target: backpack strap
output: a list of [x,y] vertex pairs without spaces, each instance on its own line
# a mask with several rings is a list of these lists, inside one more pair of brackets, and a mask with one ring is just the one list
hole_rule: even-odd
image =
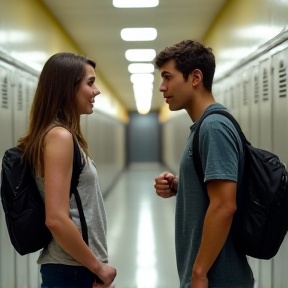
[[215,109],[215,110],[208,111],[203,114],[199,120],[199,123],[197,123],[197,127],[194,134],[192,151],[193,149],[193,160],[195,169],[200,183],[204,185],[204,177],[203,168],[201,163],[201,159],[199,149],[199,142],[200,128],[202,123],[206,117],[212,114],[219,114],[224,116],[230,120],[235,127],[241,139],[243,147],[243,151],[245,154],[245,143],[249,143],[250,144],[247,140],[238,123],[234,117],[226,110]]
[[83,239],[88,246],[89,246],[87,225],[85,217],[83,210],[82,203],[77,187],[79,182],[79,177],[83,169],[83,167],[81,153],[77,140],[73,137],[74,150],[73,163],[73,168],[71,181],[70,194],[70,198],[73,193],[75,196],[76,203],[79,211],[80,221],[81,222],[82,234]]
[[[82,162],[82,158],[81,153],[78,142],[75,137],[72,137],[73,139],[74,152],[73,157],[73,167],[71,180],[70,191],[70,199],[73,193],[74,194],[77,206],[79,213],[80,220],[82,232],[82,238],[89,247],[88,232],[87,225],[85,217],[83,210],[82,203],[77,187],[79,183],[79,178],[84,166]],[[69,129],[64,125],[60,122],[55,120],[47,129],[45,134],[53,128],[56,127],[62,127],[68,130],[69,132]]]

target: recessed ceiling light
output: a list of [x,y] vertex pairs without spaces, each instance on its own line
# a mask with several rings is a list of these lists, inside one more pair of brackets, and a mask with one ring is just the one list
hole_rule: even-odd
[[130,79],[133,84],[140,83],[153,83],[154,79],[154,75],[152,74],[132,74],[130,77]]
[[[142,114],[146,114],[150,111],[151,107],[151,99],[147,99],[146,101],[146,99],[142,97],[139,97],[139,98],[135,95],[134,94],[137,109],[138,111],[138,113]],[[145,97],[145,95],[143,96]]]
[[152,98],[153,84],[151,83],[144,83],[146,84],[140,83],[138,83],[133,85],[134,94],[141,95],[151,95]]
[[140,8],[155,7],[159,5],[159,0],[113,0],[113,6],[119,8]]
[[153,73],[154,71],[154,65],[150,63],[133,63],[128,66],[128,71],[131,73]]
[[140,114],[145,114],[149,112],[151,108],[151,104],[152,98],[153,93],[152,90],[146,89],[145,90],[146,86],[144,86],[143,89],[137,89],[135,92],[135,87],[133,87],[134,89],[134,96],[136,104],[137,109]]
[[155,58],[156,54],[156,51],[153,49],[130,49],[125,52],[125,56],[128,61],[151,61]]
[[157,30],[154,28],[125,28],[121,30],[121,38],[126,41],[151,41],[156,39],[157,35]]

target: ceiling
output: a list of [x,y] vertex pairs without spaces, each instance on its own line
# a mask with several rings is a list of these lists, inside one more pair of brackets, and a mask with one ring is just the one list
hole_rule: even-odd
[[[45,5],[51,12],[66,32],[84,54],[96,60],[97,64],[96,73],[99,73],[113,93],[127,109],[129,111],[136,111],[133,89],[128,68],[129,62],[125,57],[125,51],[129,49],[142,48],[155,49],[158,54],[165,46],[173,44],[185,39],[191,39],[201,41],[226,1],[227,0],[159,0],[159,6],[152,8],[115,8],[112,4],[112,0],[42,0]],[[153,41],[138,42],[123,41],[120,36],[121,28],[152,27],[157,29],[158,37]],[[164,104],[163,99],[158,89],[160,82],[160,76],[157,70],[155,70],[154,88],[152,101],[151,110],[156,111]]]

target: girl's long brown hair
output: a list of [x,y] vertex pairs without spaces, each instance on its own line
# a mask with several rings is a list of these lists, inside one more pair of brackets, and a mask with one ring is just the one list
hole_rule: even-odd
[[96,66],[94,61],[80,55],[65,52],[53,55],[45,64],[41,73],[39,79],[31,109],[29,127],[27,132],[18,142],[18,147],[23,151],[23,160],[28,160],[37,174],[42,174],[43,164],[43,141],[48,128],[56,120],[66,127],[71,132],[72,136],[78,140],[78,142],[88,156],[87,143],[82,134],[80,124],[80,116],[77,111],[76,106],[76,93],[80,83],[85,74],[85,65],[91,65],[95,70]]

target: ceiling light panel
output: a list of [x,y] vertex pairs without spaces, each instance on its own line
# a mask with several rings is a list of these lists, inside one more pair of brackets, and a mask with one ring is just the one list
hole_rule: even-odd
[[157,30],[154,28],[125,28],[121,30],[121,38],[126,41],[152,41],[156,39],[157,35]]
[[150,63],[133,63],[128,66],[128,71],[131,73],[153,73],[154,71],[154,65]]
[[155,7],[159,5],[159,0],[113,0],[113,6],[117,8],[142,8]]
[[128,61],[151,61],[155,58],[156,54],[156,51],[153,49],[130,49],[125,52],[125,56]]
[[152,74],[132,74],[130,77],[130,79],[133,84],[140,83],[153,83],[154,79],[154,75]]

